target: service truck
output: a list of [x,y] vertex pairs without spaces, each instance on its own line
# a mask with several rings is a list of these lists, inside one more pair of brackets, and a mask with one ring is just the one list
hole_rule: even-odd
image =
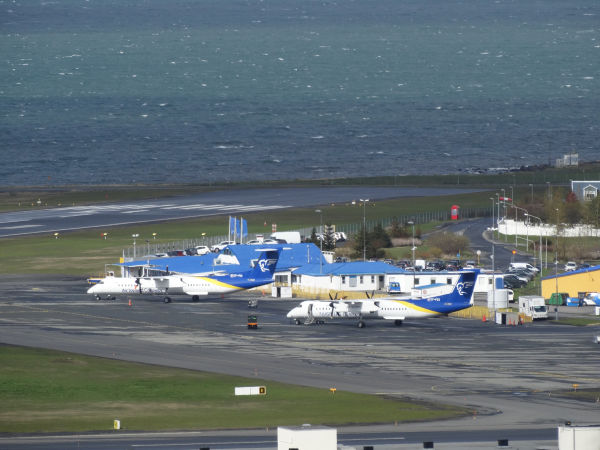
[[519,313],[530,317],[534,320],[541,319],[548,319],[548,311],[546,306],[544,297],[540,296],[532,295],[519,296]]
[[301,243],[301,236],[299,232],[295,231],[289,231],[287,232],[276,232],[272,233],[270,237],[273,239],[281,239],[286,241],[286,243],[291,244]]

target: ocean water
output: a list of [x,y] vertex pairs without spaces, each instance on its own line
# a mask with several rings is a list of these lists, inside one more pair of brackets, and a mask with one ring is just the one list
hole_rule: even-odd
[[569,152],[578,152],[581,160],[600,160],[600,2],[596,0],[317,0],[0,0],[0,185],[56,185],[69,184],[207,182],[273,179],[308,179],[355,176],[454,173],[471,168],[509,167],[546,163]]

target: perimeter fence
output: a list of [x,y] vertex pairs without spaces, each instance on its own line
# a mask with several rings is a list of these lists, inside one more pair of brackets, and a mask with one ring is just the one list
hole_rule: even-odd
[[[169,242],[159,242],[153,239],[149,240],[138,239],[135,246],[128,247],[123,250],[123,256],[126,261],[134,260],[171,252],[182,252],[186,249],[202,245],[209,247],[230,239],[229,235],[214,235]],[[449,221],[451,218],[449,210],[440,210],[408,214],[373,220],[367,218],[364,222],[367,232],[373,230],[378,224],[385,228],[389,227],[394,223],[404,225],[412,221],[416,226],[424,223]],[[460,219],[484,217],[491,217],[491,208],[460,208]],[[336,225],[336,231],[345,233],[349,238],[363,230],[363,222],[357,223]],[[318,234],[320,229],[320,223],[312,227],[284,231],[297,231],[305,238],[309,238],[314,228]],[[256,234],[249,233],[245,238],[245,242],[256,238]]]

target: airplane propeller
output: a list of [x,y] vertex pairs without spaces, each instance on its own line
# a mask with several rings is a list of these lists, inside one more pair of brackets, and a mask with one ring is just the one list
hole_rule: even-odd
[[[331,309],[330,316],[330,318],[334,318],[333,317],[335,305],[333,301],[329,303],[329,305]],[[337,297],[337,294],[336,295]]]
[[365,294],[368,299],[372,299],[374,295],[374,289],[370,294],[367,292],[365,292]]
[[142,295],[142,288],[140,280],[140,278],[136,278],[135,282],[138,287],[140,295],[141,293]]
[[328,293],[330,300],[337,300],[338,294],[337,290],[335,293],[335,295],[333,298],[330,292]]

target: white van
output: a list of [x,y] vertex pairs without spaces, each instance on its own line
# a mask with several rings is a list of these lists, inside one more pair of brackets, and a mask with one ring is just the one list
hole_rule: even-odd
[[509,264],[509,270],[514,269],[525,268],[536,273],[539,272],[539,269],[528,263],[524,262],[514,262]]

